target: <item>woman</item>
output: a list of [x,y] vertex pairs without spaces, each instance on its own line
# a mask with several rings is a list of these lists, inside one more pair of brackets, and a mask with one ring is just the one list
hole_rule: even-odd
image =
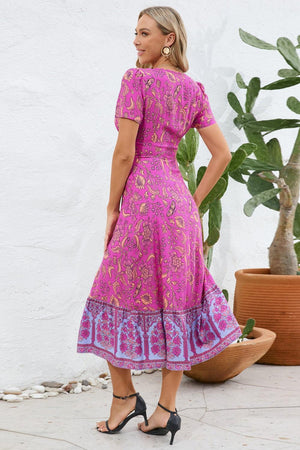
[[[224,297],[203,262],[201,224],[197,208],[216,183],[231,159],[231,154],[223,135],[214,118],[203,85],[187,76],[188,64],[186,57],[186,32],[180,16],[174,9],[167,7],[150,7],[140,12],[134,42],[138,54],[137,67],[127,70],[123,77],[116,108],[115,123],[119,132],[113,156],[103,258],[86,303],[80,326],[77,352],[91,352],[107,360],[112,380],[113,396],[109,419],[97,423],[98,432],[116,433],[134,416],[143,414],[145,421],[139,424],[139,430],[149,434],[165,434],[171,430],[171,444],[181,424],[176,408],[176,394],[181,381],[183,370],[189,370],[191,366],[215,356],[240,335],[240,329]],[[191,126],[197,129],[212,155],[206,171],[196,191],[192,197],[181,175],[176,159],[176,153],[179,142]],[[162,386],[157,408],[147,421],[145,402],[133,386],[130,371],[134,369],[162,368]]]

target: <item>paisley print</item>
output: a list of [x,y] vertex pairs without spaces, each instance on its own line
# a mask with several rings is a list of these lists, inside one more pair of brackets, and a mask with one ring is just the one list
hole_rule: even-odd
[[116,106],[115,123],[118,130],[120,116],[139,122],[134,161],[124,188],[119,216],[111,239],[104,254],[84,307],[78,334],[77,353],[93,353],[108,360],[117,367],[142,369],[166,367],[171,370],[189,370],[193,365],[211,358],[221,351],[240,335],[240,328],[228,305],[226,299],[203,262],[202,231],[198,210],[191,194],[182,177],[176,159],[176,151],[181,138],[191,127],[200,128],[215,124],[215,120],[203,85],[185,74],[163,69],[151,69],[131,68],[124,73]]

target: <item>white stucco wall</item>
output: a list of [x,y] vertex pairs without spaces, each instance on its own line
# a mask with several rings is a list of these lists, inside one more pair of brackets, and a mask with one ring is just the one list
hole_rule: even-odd
[[[105,361],[93,355],[76,353],[77,333],[85,301],[102,258],[111,161],[117,134],[113,121],[114,109],[122,75],[128,67],[135,67],[136,53],[132,44],[138,13],[142,8],[159,3],[172,6],[180,12],[187,28],[189,44],[188,55],[190,66],[189,75],[205,85],[215,117],[233,152],[245,139],[232,123],[234,115],[226,96],[229,91],[240,92],[235,83],[235,72],[241,72],[247,83],[252,76],[262,76],[263,84],[273,81],[279,68],[288,67],[277,53],[253,48],[243,43],[238,34],[239,27],[273,44],[279,36],[288,36],[294,43],[299,32],[300,4],[298,0],[279,1],[205,0],[144,1],[138,0],[95,0],[9,1],[2,0],[0,4],[1,89],[0,93],[1,117],[1,243],[0,388],[10,385],[25,387],[29,384],[52,379],[65,381],[84,374],[100,373]],[[223,219],[221,239],[215,248],[211,272],[220,287],[229,289],[232,304],[235,280],[234,273],[238,268],[267,266],[267,248],[271,242],[278,218],[276,213],[260,206],[250,219],[243,214],[242,206],[249,197],[245,188],[232,180],[223,202]],[[297,88],[260,94],[256,109],[257,119],[294,116],[285,105],[287,96],[296,94]],[[294,130],[268,135],[280,137],[285,158],[289,153],[296,134]],[[202,142],[196,166],[208,163],[210,155]]]

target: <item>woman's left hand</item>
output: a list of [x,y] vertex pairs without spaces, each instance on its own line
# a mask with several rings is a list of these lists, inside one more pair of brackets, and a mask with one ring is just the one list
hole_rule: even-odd
[[104,252],[106,251],[108,244],[112,236],[118,219],[120,212],[118,211],[107,211],[107,220],[105,233],[104,244]]

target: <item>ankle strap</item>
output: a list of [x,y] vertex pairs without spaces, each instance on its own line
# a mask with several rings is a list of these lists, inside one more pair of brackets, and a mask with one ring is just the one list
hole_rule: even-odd
[[125,399],[133,397],[139,395],[139,394],[137,391],[136,393],[128,395],[129,396],[125,396],[121,397],[123,396],[118,396],[113,393],[113,397],[120,399]]
[[177,410],[175,407],[175,411],[172,411],[168,409],[162,405],[158,402],[158,406],[159,406],[166,411],[172,414],[177,414]]

